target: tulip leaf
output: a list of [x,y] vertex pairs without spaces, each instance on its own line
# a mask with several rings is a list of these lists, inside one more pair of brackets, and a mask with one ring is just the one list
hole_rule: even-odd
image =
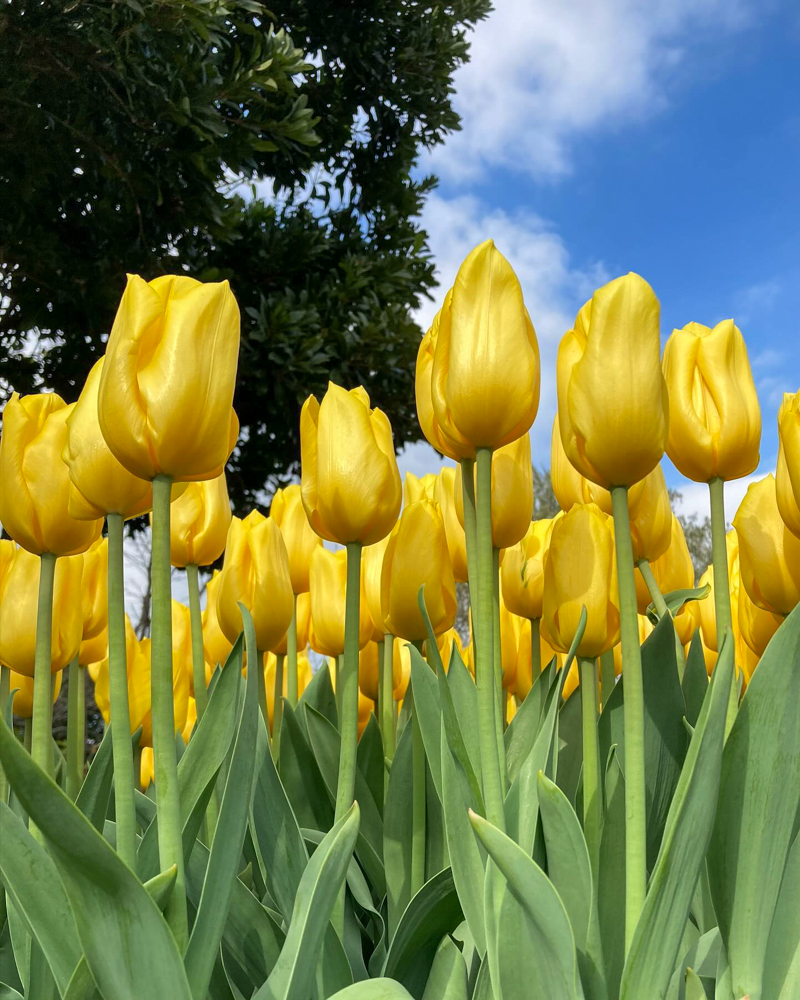
[[[664,601],[671,616],[676,616],[683,606],[692,601],[706,599],[712,590],[709,584],[704,584],[701,588],[680,589],[663,594]],[[653,603],[646,608],[646,614],[653,625],[658,624],[660,617]]]
[[306,708],[296,711],[285,701],[280,733],[279,774],[298,822],[303,825],[325,831],[333,825],[334,813],[333,803],[308,740],[308,727],[306,721]]
[[409,643],[409,650],[411,662],[411,682],[417,716],[423,740],[427,761],[438,797],[442,800],[441,781],[441,740],[442,718],[437,677],[416,647]]
[[411,995],[398,983],[391,979],[380,978],[370,980],[352,985],[336,993],[330,1000],[412,1000]]
[[298,709],[295,714],[305,732],[305,712],[301,711],[301,707],[310,706],[328,719],[334,726],[338,726],[338,719],[335,695],[331,681],[329,666],[326,661],[314,675],[298,701]]
[[422,998],[422,1000],[468,1000],[468,989],[467,970],[462,953],[449,935],[445,935],[438,946]]
[[733,645],[730,638],[724,643],[686,758],[667,819],[660,850],[650,881],[645,903],[628,954],[623,972],[620,995],[621,1000],[634,1000],[646,994],[655,998],[666,996],[681,944],[692,901],[713,829],[719,784],[726,714],[733,671]]
[[[104,736],[88,770],[86,777],[76,798],[76,804],[97,830],[101,832],[108,812],[108,804],[112,788],[113,776],[113,759],[111,739],[111,723],[106,725]],[[140,729],[133,737],[135,741],[134,751],[139,741]]]
[[430,667],[435,675],[439,675],[443,670],[443,665],[436,637],[424,599],[424,584],[419,587],[418,594],[418,604],[420,611],[427,633],[427,657]]
[[695,726],[701,710],[703,702],[707,692],[709,680],[702,649],[701,633],[697,631],[692,638],[681,684],[686,710],[686,720],[691,726]]
[[[457,646],[453,644],[449,669],[447,675],[447,681],[461,732],[468,735],[477,733],[478,725],[477,689],[473,679],[464,663]],[[466,739],[465,748],[469,754],[473,770],[476,775],[480,774],[480,759],[477,739]]]
[[143,885],[160,910],[163,912],[171,896],[176,879],[177,873],[177,865],[173,865],[155,876]]
[[800,833],[795,835],[786,865],[776,906],[766,952],[763,996],[775,997],[779,1000],[789,1000],[800,995]]
[[530,691],[505,732],[506,760],[508,777],[510,785],[515,780],[524,761],[530,753],[542,723],[542,713],[555,673],[554,661],[535,678]]
[[[23,996],[14,988],[4,983],[0,982],[0,1000],[24,1000]],[[398,994],[399,997],[405,994]]]
[[[456,680],[460,669],[462,678],[466,674],[466,683],[474,690],[474,685],[462,664],[457,649],[454,643],[451,655],[451,668],[456,665],[449,674],[439,671],[438,679],[439,700],[442,712],[442,722],[446,737],[446,743],[466,777],[472,797],[472,807],[482,814],[484,810],[481,785],[475,763],[470,755],[470,749],[465,741],[453,693],[460,683]],[[463,691],[467,698],[470,696],[468,688]],[[461,711],[462,718],[467,713]]]
[[685,994],[686,1000],[706,1000],[707,995],[704,987],[700,979],[697,975],[691,968],[687,968],[686,972],[685,987],[686,989]]
[[485,958],[479,969],[472,996],[472,1000],[494,1000],[494,995],[492,989],[489,962]]
[[583,755],[582,720],[580,691],[577,687],[558,709],[558,728],[556,737],[558,748],[556,782],[570,802],[577,808],[582,779]]
[[60,993],[64,993],[82,953],[68,899],[51,856],[37,841],[10,808],[0,801],[0,878],[7,894],[7,899],[16,909],[27,931],[35,940],[46,956]]
[[388,913],[388,940],[392,940],[402,915],[410,899],[412,820],[411,802],[412,798],[411,732],[407,728],[401,736],[396,748],[389,777],[388,791],[384,807],[383,851]]
[[334,903],[342,887],[357,838],[359,821],[359,806],[355,801],[348,811],[328,833],[310,859],[298,886],[292,915],[285,942],[278,960],[267,981],[255,995],[255,1000],[305,1000],[312,992],[315,974],[315,963],[308,960],[322,949]]
[[383,975],[397,980],[414,996],[422,995],[440,941],[445,934],[452,933],[464,918],[455,885],[451,868],[446,868],[425,883],[408,904],[392,940],[382,971]]
[[667,993],[667,1000],[685,1000],[685,977],[686,969],[690,967],[699,975],[706,978],[715,978],[721,947],[721,940],[718,929],[714,927],[699,938],[683,955],[676,969],[673,973]]
[[383,742],[378,721],[374,713],[371,713],[367,724],[358,742],[357,751],[357,766],[368,787],[382,819],[383,815],[384,791],[384,763]]
[[192,1000],[181,958],[171,932],[156,905],[138,880],[75,805],[35,763],[4,724],[0,721],[0,756],[11,784],[23,805],[43,835],[58,869],[73,911],[78,938],[99,991],[108,1000],[129,1000],[152,995],[154,982],[165,995],[178,1000]]
[[800,608],[799,604],[773,635],[746,690],[724,749],[718,812],[708,856],[709,877],[714,905],[730,964],[735,995],[762,994],[765,955],[800,806],[800,669]]

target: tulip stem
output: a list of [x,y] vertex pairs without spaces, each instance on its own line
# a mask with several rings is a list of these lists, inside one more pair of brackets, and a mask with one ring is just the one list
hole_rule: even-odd
[[625,839],[626,876],[625,895],[625,952],[629,951],[645,898],[647,885],[646,864],[646,790],[644,764],[644,706],[641,655],[639,641],[636,594],[627,487],[619,486],[611,489],[614,524],[621,625],[624,689],[624,755],[626,834]]
[[[395,720],[393,696],[393,657],[394,637],[390,634],[386,634],[381,645],[382,652],[380,666],[379,703],[380,728],[382,737],[384,759],[393,760],[395,746]],[[384,796],[388,795],[389,770],[384,767]]]
[[[668,615],[672,617],[662,593],[659,587],[649,561],[644,557],[636,562],[636,566],[641,574],[660,620]],[[674,632],[674,639],[676,654],[676,661],[679,679],[682,681],[685,668],[685,662],[684,651],[676,630]]]
[[613,650],[609,650],[600,657],[602,703],[603,709],[615,688],[616,678]]
[[187,564],[186,569],[188,588],[190,615],[192,658],[192,677],[198,724],[207,708],[208,700],[205,671],[205,658],[203,645],[202,622],[198,574],[198,566],[193,564]]
[[468,583],[472,616],[473,645],[477,649],[477,626],[475,610],[478,602],[477,593],[478,588],[477,531],[475,491],[475,460],[467,458],[460,460],[462,476],[462,497],[467,558]]
[[293,709],[297,707],[299,695],[297,649],[297,595],[293,594],[293,603],[292,617],[287,634],[287,695],[288,701]]
[[599,873],[599,858],[602,821],[599,752],[597,725],[598,702],[597,683],[597,665],[594,659],[580,657],[579,664],[582,722],[583,754],[583,827],[589,854],[593,878],[596,886]]
[[341,716],[340,725],[341,741],[335,815],[336,822],[343,817],[354,801],[358,732],[358,676],[361,564],[362,545],[359,541],[347,544],[347,573],[345,617],[344,653],[336,690],[341,689]]
[[23,745],[30,755],[32,751],[32,718],[24,719],[23,741]]
[[34,685],[33,697],[32,758],[49,776],[53,777],[54,769],[52,742],[52,687],[51,664],[52,634],[52,611],[56,556],[49,552],[40,556],[40,570],[35,648]]
[[476,509],[477,567],[477,611],[474,615],[478,640],[475,651],[477,684],[479,742],[486,818],[505,833],[502,771],[497,736],[495,680],[494,671],[493,588],[492,526],[491,517],[491,449],[479,448],[477,452],[477,505]]
[[188,940],[185,869],[182,841],[182,824],[177,767],[173,691],[170,526],[171,478],[160,474],[153,481],[151,587],[151,710],[160,867],[162,871],[176,864],[178,873],[164,914],[182,955]]
[[542,667],[541,660],[540,630],[540,618],[530,619],[531,633],[531,686],[541,672]]
[[273,717],[273,738],[274,758],[277,766],[279,754],[283,707],[283,688],[284,666],[285,658],[284,654],[277,654],[274,682]]
[[79,686],[81,677],[77,654],[70,662],[68,669],[68,708],[67,733],[66,788],[67,795],[74,801],[77,797],[81,782],[82,762],[82,751],[80,726],[79,721]]
[[[11,727],[12,720],[9,703],[10,693],[10,668],[4,665],[0,664],[0,715],[4,721]],[[2,763],[0,763],[0,802],[6,803],[8,800],[9,784]]]
[[127,659],[124,599],[124,555],[123,550],[124,520],[121,514],[108,514],[107,518],[108,536],[108,675],[112,724],[111,737],[113,762],[116,828],[116,848],[119,856],[132,870],[136,871],[136,821],[134,788],[138,775],[134,773],[134,766],[128,692]]
[[[410,893],[412,899],[425,883],[426,845],[426,761],[424,744],[415,701],[412,681],[409,686],[411,703],[412,743],[412,831]],[[423,642],[420,640],[411,642],[423,657]]]
[[504,732],[507,722],[507,699],[503,684],[502,650],[500,628],[500,548],[492,547],[492,618],[493,640],[493,673],[495,684],[494,696],[495,700],[495,713],[496,737],[498,744],[498,758],[501,762],[500,772],[502,795],[507,794],[507,778],[504,762]]
[[[709,489],[712,541],[713,587],[717,637],[717,649],[721,651],[725,633],[732,633],[732,617],[726,541],[726,527],[724,505],[724,480],[716,476],[708,482]],[[738,712],[738,680],[734,669],[727,713],[725,735],[726,740]]]

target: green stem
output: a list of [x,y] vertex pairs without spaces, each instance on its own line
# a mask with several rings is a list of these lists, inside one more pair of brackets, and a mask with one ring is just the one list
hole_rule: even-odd
[[477,550],[477,529],[474,472],[475,460],[466,458],[460,461],[462,476],[462,497],[467,558],[468,582],[472,619],[473,643],[477,649],[476,633],[477,627],[474,610],[477,605],[478,575]]
[[40,556],[40,570],[35,648],[33,707],[32,758],[48,775],[53,776],[52,727],[52,687],[51,664],[52,629],[52,609],[56,556],[49,552]]
[[341,683],[344,673],[344,654],[339,654],[335,659],[334,665],[335,677],[335,697],[337,712],[337,718],[339,729],[341,732],[343,714],[342,707],[342,696]]
[[481,447],[477,452],[477,594],[477,610],[475,617],[478,641],[475,650],[478,703],[478,731],[486,818],[505,833],[502,770],[498,744],[495,701],[493,606],[492,594],[493,588],[491,501],[491,449]]
[[354,801],[357,747],[358,741],[358,671],[361,559],[362,545],[358,542],[347,544],[347,572],[343,666],[339,673],[337,691],[341,690],[341,716],[340,725],[341,741],[335,815],[336,822],[345,814]]
[[194,693],[198,724],[207,708],[208,700],[205,672],[205,658],[203,645],[202,618],[197,565],[189,564],[186,568],[189,598],[192,653],[192,672]]
[[[648,560],[643,558],[637,561],[636,565],[644,580],[658,616],[659,620],[670,614],[667,605],[653,573],[652,568]],[[679,678],[682,682],[685,667],[685,660],[684,651],[676,630],[674,632],[674,639],[676,654],[676,661]]]
[[[709,481],[710,507],[712,538],[713,590],[714,594],[717,640],[717,649],[721,651],[725,635],[732,632],[732,619],[727,554],[725,513],[724,508],[724,480],[718,477]],[[734,671],[728,705],[725,733],[726,740],[738,712],[738,686],[736,672]]]
[[[384,758],[392,761],[395,747],[395,721],[393,691],[393,655],[394,637],[390,634],[386,634],[381,644],[380,663],[379,704],[379,716]],[[390,773],[388,769],[384,768],[384,798],[388,793],[389,777]]]
[[267,731],[268,737],[271,741],[269,723],[268,706],[266,694],[265,661],[265,654],[263,650],[257,650],[258,687],[259,705]]
[[84,667],[80,667],[78,677],[78,730],[79,764],[80,782],[83,783],[84,778],[86,739],[86,671]]
[[108,514],[107,518],[108,536],[108,625],[109,693],[112,719],[111,738],[113,762],[116,827],[116,847],[118,855],[132,870],[136,871],[136,818],[134,789],[139,780],[140,771],[134,771],[128,691],[124,596],[124,555],[123,551],[124,521],[120,514]]
[[595,660],[590,658],[580,658],[579,662],[583,749],[583,826],[594,880],[596,886],[599,873],[599,860],[602,819],[599,750],[597,727],[598,700],[597,687],[597,668]]
[[646,866],[646,791],[644,765],[644,706],[642,673],[637,614],[637,606],[627,487],[619,486],[611,489],[614,523],[621,624],[625,710],[624,715],[624,757],[626,832],[625,841],[626,875],[625,898],[625,952],[629,950],[645,899],[647,883]]
[[[493,673],[495,684],[494,696],[495,700],[495,714],[496,736],[498,744],[498,760],[504,762],[504,732],[507,721],[507,699],[503,684],[502,650],[500,628],[500,583],[499,578],[500,556],[500,549],[493,547],[492,552],[492,618],[493,640]],[[507,791],[505,768],[501,762],[501,783],[503,798]]]
[[182,825],[178,779],[173,696],[170,533],[171,480],[169,476],[157,475],[153,481],[151,585],[152,600],[151,623],[151,710],[160,867],[162,872],[173,865],[177,865],[177,876],[164,913],[182,955],[188,940],[185,868],[182,840]]
[[613,649],[602,654],[600,661],[602,696],[602,702],[604,707],[615,687],[616,682],[616,678]]
[[277,653],[274,684],[273,719],[273,738],[274,758],[277,764],[279,754],[283,707],[283,681],[285,656]]
[[[413,694],[413,681],[408,688],[411,696],[412,748],[412,828],[411,877],[410,892],[412,897],[423,887],[425,880],[426,846],[426,762],[424,744]],[[412,643],[422,655],[422,641],[416,641]]]
[[25,749],[30,753],[32,752],[32,718],[24,719],[24,725],[23,744]]
[[297,655],[297,597],[296,593],[293,597],[293,612],[287,635],[287,695],[288,701],[292,708],[296,708],[299,698],[298,668]]
[[67,795],[74,801],[77,797],[81,782],[82,758],[82,747],[79,743],[81,736],[79,722],[79,694],[80,670],[77,654],[70,663],[68,669],[68,709],[67,732],[66,789]]
[[[9,704],[10,690],[10,669],[4,665],[0,664],[0,714],[2,718],[7,724],[11,725],[11,713]],[[6,803],[8,800],[9,784],[1,762],[0,764],[0,802]]]
[[531,633],[531,683],[533,684],[541,672],[542,667],[541,660],[540,631],[540,618],[530,619]]
[[141,791],[142,789],[141,771],[142,747],[139,745],[133,755],[134,785],[134,789]]

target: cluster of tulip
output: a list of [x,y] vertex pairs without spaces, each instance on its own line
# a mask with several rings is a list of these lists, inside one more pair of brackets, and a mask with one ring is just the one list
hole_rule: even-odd
[[[239,310],[228,286],[179,277],[129,278],[106,348],[72,406],[53,394],[11,396],[0,441],[0,521],[12,540],[0,542],[0,834],[0,994],[33,1000],[152,997],[172,998],[508,1000],[531,996],[597,1000],[704,996],[711,980],[718,997],[787,1000],[799,989],[800,747],[800,392],[783,398],[777,471],[750,486],[726,536],[723,484],[758,467],[762,419],[742,335],[732,321],[674,331],[661,357],[658,301],[646,281],[631,273],[597,289],[559,345],[550,474],[560,513],[535,522],[529,433],[539,406],[540,352],[518,279],[489,240],[468,254],[418,350],[415,399],[423,435],[456,466],[401,484],[389,421],[360,387],[307,398],[301,413],[301,483],[275,492],[268,515],[231,516],[224,470],[240,430],[232,405],[239,344]],[[684,475],[709,486],[714,560],[697,585],[683,529],[672,511],[660,462],[665,452]],[[151,511],[151,636],[138,639],[124,611],[123,524]],[[108,732],[87,774],[83,766],[85,670]],[[67,761],[51,739],[52,706],[64,668],[70,673]],[[470,585],[469,643],[456,632],[456,583]],[[172,566],[186,571],[189,607],[171,599]],[[202,605],[199,572],[225,556]],[[24,749],[4,721],[26,718]]]

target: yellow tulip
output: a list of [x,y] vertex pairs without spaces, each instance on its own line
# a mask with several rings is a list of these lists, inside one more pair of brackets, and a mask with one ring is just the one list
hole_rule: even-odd
[[[276,654],[270,652],[265,654],[263,661],[269,729],[272,733],[275,699],[275,676],[277,664]],[[298,651],[298,695],[301,695],[312,679],[313,675],[309,659],[305,651]],[[286,699],[288,692],[288,673],[284,667],[282,683],[282,696]]]
[[371,409],[368,395],[362,386],[349,391],[330,382],[321,404],[312,396],[308,397],[301,410],[301,497],[308,519],[314,530],[325,539],[343,544],[359,542],[365,545],[373,544],[388,534],[396,520],[402,500],[402,488],[395,457],[391,426],[381,409]]
[[370,641],[359,651],[358,677],[360,692],[374,702],[378,701],[380,672],[381,665],[380,660],[380,650],[377,642]]
[[314,531],[309,522],[302,501],[300,484],[292,484],[284,488],[277,490],[271,502],[270,515],[280,528],[287,549],[292,587],[295,594],[306,593],[309,589],[309,570],[311,557],[315,549],[323,543],[320,536]]
[[381,641],[388,630],[386,625],[381,602],[381,578],[384,556],[390,535],[388,535],[379,541],[363,549],[362,558],[362,571],[363,591],[372,624],[372,640]]
[[599,288],[579,312],[573,329],[567,332],[560,343],[557,362],[558,415],[562,442],[568,459],[583,476],[608,490],[615,486],[633,486],[654,469],[662,457],[667,440],[669,413],[667,390],[660,364],[659,303],[651,287],[639,276],[631,272]]
[[98,416],[105,442],[124,467],[147,481],[162,473],[177,481],[200,481],[220,476],[238,438],[239,424],[232,407],[239,348],[239,309],[227,281],[205,284],[187,276],[163,275],[149,282],[130,274],[108,340],[98,393]]
[[[310,598],[311,620],[309,634],[309,643],[312,649],[325,656],[336,657],[344,652],[345,607],[346,589],[347,553],[343,548],[333,552],[320,545],[311,557],[310,574]],[[372,620],[368,610],[364,586],[364,569],[362,565],[359,613],[359,648],[363,648],[373,635]]]
[[418,477],[412,473],[407,472],[403,482],[403,505],[407,506],[416,501],[423,499],[434,499],[435,485],[437,481],[437,476],[433,473],[424,474],[422,477]]
[[453,627],[457,608],[455,586],[441,513],[437,502],[425,499],[406,507],[392,532],[384,555],[381,579],[381,606],[384,611],[388,633],[413,641],[426,639],[427,632],[418,603],[419,589],[424,586],[424,600],[433,629],[436,635]]
[[462,658],[464,657],[464,647],[460,636],[454,627],[436,636],[437,645],[444,670],[448,672],[454,648],[457,649]]
[[221,629],[217,615],[217,598],[220,579],[220,570],[215,570],[206,587],[206,606],[202,615],[203,644],[206,663],[206,679],[208,684],[217,665],[224,665],[233,645]]
[[192,696],[194,695],[193,682],[192,659],[191,616],[189,607],[173,599],[171,605],[173,661],[181,666],[187,673],[189,680],[189,689]]
[[[510,444],[496,450],[492,456],[491,471],[491,486],[492,546],[499,549],[507,549],[521,540],[529,528],[533,514],[533,482],[529,435],[525,434]],[[457,467],[453,490],[456,512],[462,529],[464,525],[463,501],[461,468]]]
[[[297,646],[298,650],[305,648],[308,642],[310,627],[310,597],[308,592],[296,595],[296,622]],[[277,654],[287,655],[288,649],[288,630],[280,642],[271,650]]]
[[783,616],[764,610],[752,602],[744,586],[740,586],[738,590],[738,628],[743,641],[759,658],[766,648],[768,643],[783,621]]
[[674,330],[665,347],[663,365],[670,401],[668,455],[680,472],[694,481],[705,482],[718,478],[728,480],[740,478],[752,472],[758,466],[761,431],[761,415],[744,339],[732,320],[724,320],[711,329],[698,323],[691,323],[680,330]]
[[68,505],[70,485],[69,470],[62,459],[67,437],[66,421],[72,409],[55,392],[21,397],[14,392],[4,409],[0,451],[0,521],[11,538],[28,551],[38,555],[46,553],[65,556],[83,552],[100,536],[103,521],[77,520],[70,515]]
[[[660,591],[664,595],[677,590],[694,588],[694,568],[681,524],[676,516],[672,514],[669,546],[663,554],[651,563],[650,567]],[[690,639],[697,626],[688,611],[688,605],[684,605],[674,618],[674,625],[682,644],[686,644]],[[641,575],[637,570],[635,577],[638,609],[640,614],[644,614],[652,599]]]
[[410,679],[411,664],[409,643],[405,640],[400,638],[395,638],[393,644],[393,700],[402,702],[407,690]]
[[216,561],[224,551],[231,519],[231,510],[224,471],[220,476],[209,480],[189,483],[183,495],[171,503],[170,530],[170,556],[173,567],[183,568],[188,565],[207,566]]
[[142,792],[146,792],[150,784],[155,781],[154,770],[154,759],[152,747],[144,747],[141,752],[140,775],[139,779]]
[[[10,682],[9,691],[15,691],[13,698],[12,714],[18,718],[31,719],[33,714],[33,692],[34,682],[32,677],[17,673],[12,670],[10,674]],[[53,704],[57,700],[61,689],[63,671],[58,671],[53,678]]]
[[800,600],[800,540],[786,527],[778,509],[775,478],[771,474],[750,486],[733,520],[739,540],[741,581],[751,600],[761,609],[784,615],[788,615]]
[[506,550],[501,569],[501,578],[503,597],[510,611],[515,615],[530,619],[538,619],[542,617],[544,582],[544,569],[548,547],[554,525],[562,515],[558,514],[556,518],[542,519],[531,522],[523,539],[516,545]]
[[779,448],[776,475],[776,492],[778,507],[785,524],[795,536],[800,537],[800,390],[793,394],[785,393],[778,414]]
[[[500,624],[502,687],[506,690],[515,691],[520,654],[530,662],[530,637],[528,637],[527,650],[521,647],[521,636],[522,626],[525,620],[511,613],[500,596]],[[530,665],[527,670],[530,674]]]
[[244,520],[233,517],[229,528],[224,563],[217,588],[217,618],[223,633],[232,644],[242,630],[241,614],[237,605],[242,602],[252,616],[258,650],[270,650],[281,642],[290,624],[293,610],[293,598],[287,550],[279,528],[274,521],[254,509]]
[[421,430],[428,441],[439,453],[457,461],[461,458],[474,458],[475,452],[473,445],[460,438],[457,430],[447,424],[440,426],[434,409],[432,395],[432,382],[435,354],[442,314],[449,311],[452,298],[452,288],[446,293],[443,306],[437,313],[430,328],[423,337],[418,350],[415,372],[415,391],[417,414]]
[[[0,594],[0,661],[16,672],[30,677],[34,677],[35,645],[40,568],[41,560],[23,548],[17,548],[3,579]],[[83,556],[56,559],[54,583],[51,658],[51,672],[55,673],[67,666],[78,652],[83,630],[81,587]]]
[[17,547],[11,539],[0,539],[0,594],[2,594],[3,582],[7,573],[11,567]]
[[[81,582],[83,627],[82,640],[91,640],[106,630],[108,621],[108,541],[102,537],[97,539],[83,555],[83,564]],[[83,664],[90,661],[82,659]]]
[[[147,733],[142,736],[151,736],[149,726],[150,700],[150,672],[149,639],[139,641],[126,614],[125,622],[127,683],[131,734],[147,721]],[[111,710],[109,692],[108,661],[107,657],[98,663],[88,665],[88,670],[95,684],[94,696],[97,705],[107,725],[111,720]],[[179,675],[179,693],[184,687],[188,698],[188,679],[185,679],[185,670],[180,670]],[[144,743],[140,742],[140,746],[151,746],[151,739]]]
[[450,296],[441,310],[431,375],[431,403],[439,428],[458,446],[458,456],[468,457],[477,448],[497,448],[515,441],[530,429],[538,410],[540,381],[539,349],[534,328],[524,304],[520,284],[510,265],[490,239],[475,248],[461,264]]
[[[374,707],[374,702],[364,694],[359,687],[358,692],[358,736],[361,737],[368,723]],[[335,658],[330,658],[329,663],[330,678],[334,693],[336,689],[337,668]]]
[[612,520],[595,505],[575,506],[556,523],[552,530],[545,568],[543,614],[548,638],[556,649],[566,652],[573,641],[584,604],[588,615],[585,631],[576,651],[578,657],[597,658],[619,641],[620,612],[617,603],[617,579]]
[[652,563],[665,553],[670,546],[673,517],[668,493],[661,466],[657,465],[642,481],[643,490],[639,497],[630,525],[634,560],[646,559]]
[[[516,675],[513,687],[513,693],[522,700],[526,698],[533,684],[531,648],[531,624],[529,619],[514,617],[518,632],[518,646]],[[563,666],[563,657],[552,648],[540,630],[539,645],[540,663],[542,669],[546,668],[555,656],[559,670]]]
[[465,531],[458,517],[455,492],[458,479],[460,500],[463,510],[463,499],[460,488],[460,470],[445,466],[436,478],[432,497],[439,505],[444,526],[447,544],[453,570],[454,579],[459,582],[468,582],[468,572]]
[[84,667],[102,660],[106,658],[108,654],[108,632],[106,627],[101,632],[91,638],[82,640],[80,646],[78,654],[79,664]]

